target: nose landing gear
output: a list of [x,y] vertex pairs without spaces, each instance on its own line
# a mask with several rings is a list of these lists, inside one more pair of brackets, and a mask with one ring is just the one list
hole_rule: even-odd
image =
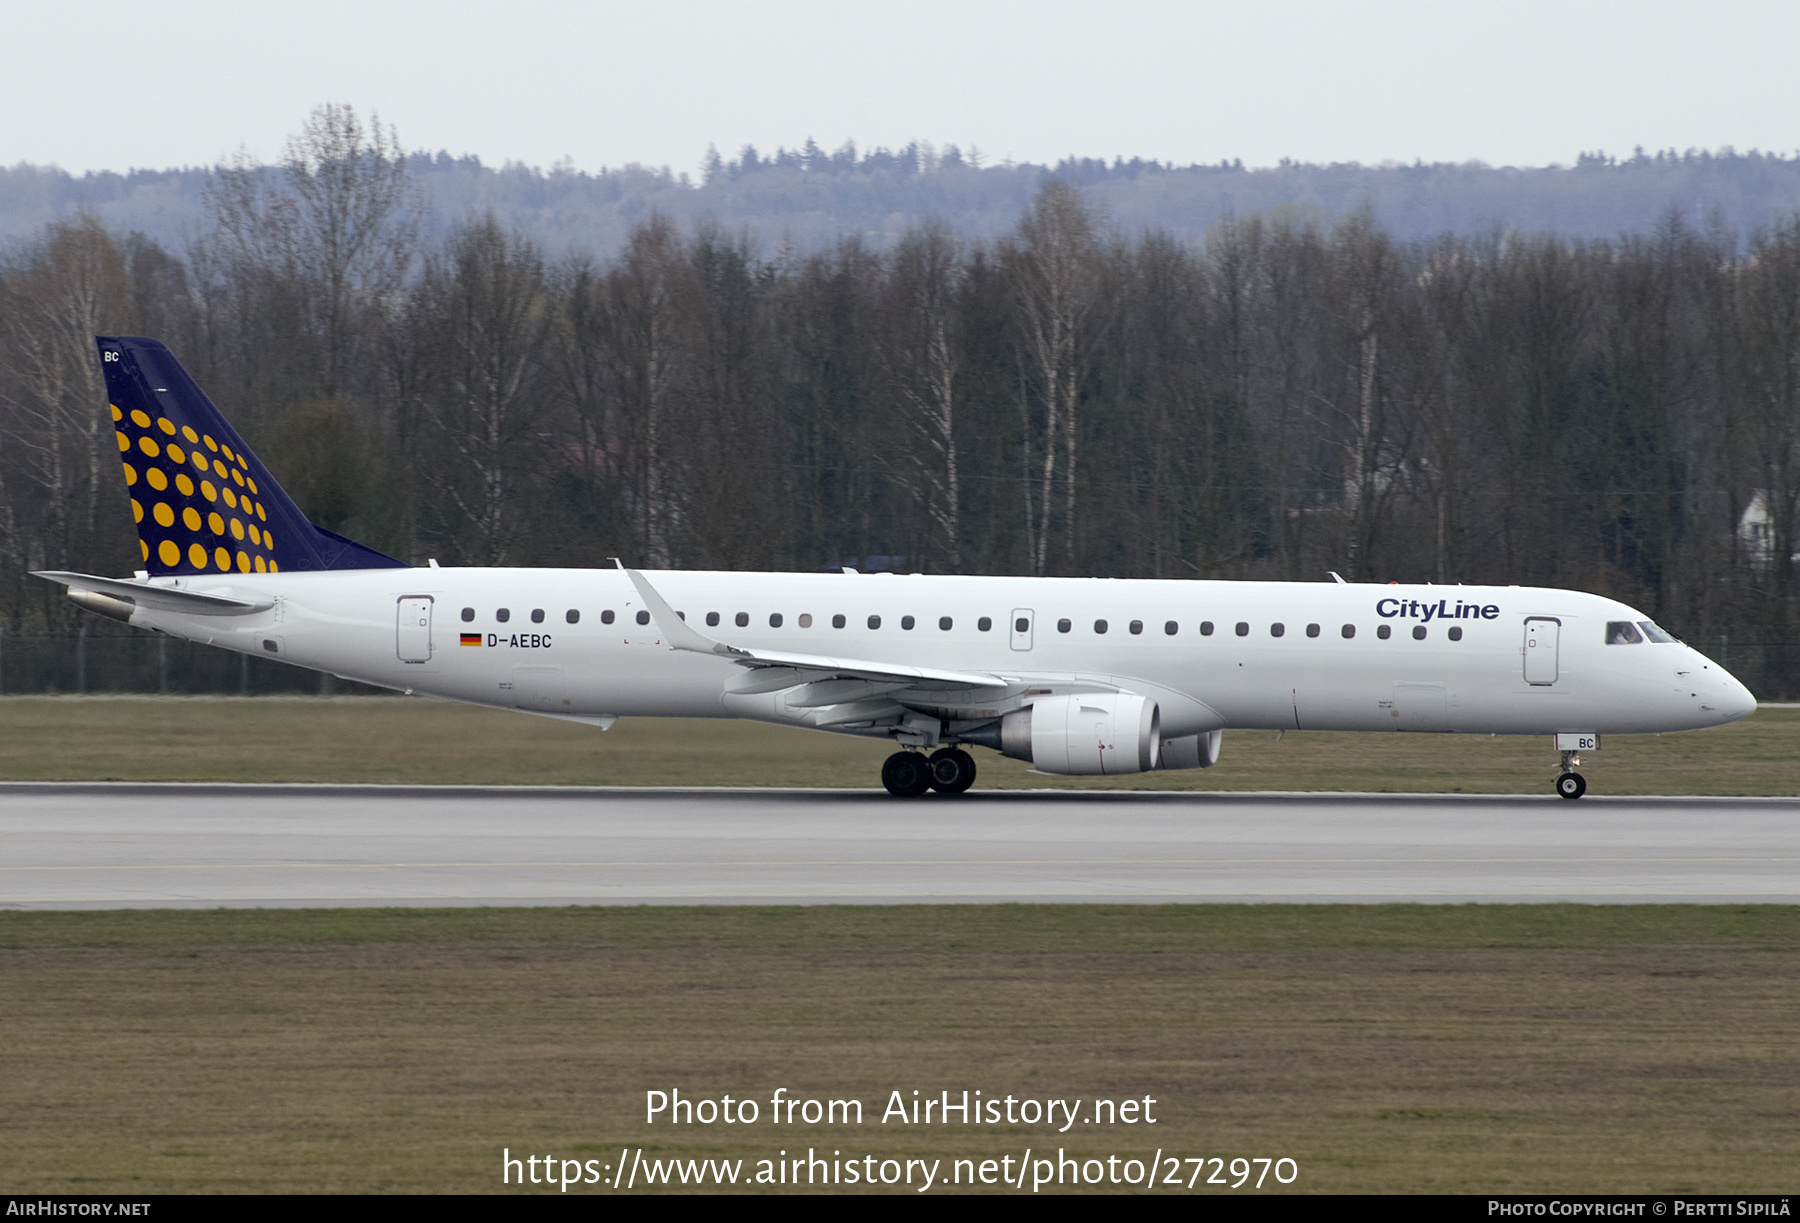
[[895,797],[917,797],[932,788],[946,795],[961,794],[974,783],[977,768],[972,757],[962,749],[946,747],[928,757],[917,751],[899,751],[890,756],[883,765],[882,780],[886,789]]
[[1580,799],[1586,792],[1586,780],[1578,773],[1573,771],[1580,763],[1579,752],[1565,750],[1560,753],[1561,757],[1560,772],[1555,783],[1555,790],[1560,797],[1571,800]]

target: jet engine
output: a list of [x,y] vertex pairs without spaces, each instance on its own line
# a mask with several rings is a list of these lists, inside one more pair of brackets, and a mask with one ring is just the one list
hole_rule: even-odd
[[1004,716],[1000,721],[960,734],[962,741],[995,748],[1004,755],[1029,761],[1041,772],[1076,775],[1119,775],[1156,769],[1161,754],[1160,719],[1157,703],[1145,697],[1124,692],[1050,697]]
[[1223,731],[1214,730],[1205,733],[1164,740],[1161,746],[1161,757],[1157,767],[1164,770],[1179,770],[1207,768],[1215,764],[1218,759]]

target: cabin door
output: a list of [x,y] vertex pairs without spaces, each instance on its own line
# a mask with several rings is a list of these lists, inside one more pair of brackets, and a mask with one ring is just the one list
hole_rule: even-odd
[[431,625],[433,598],[426,596],[399,598],[397,612],[397,656],[404,663],[424,663],[430,661],[432,654]]
[[1558,651],[1560,620],[1548,617],[1533,617],[1525,619],[1524,648],[1524,680],[1529,684],[1539,686],[1553,685],[1558,677]]
[[1010,629],[1010,640],[1011,648],[1016,651],[1028,651],[1032,649],[1035,614],[1032,609],[1014,609],[1011,614]]

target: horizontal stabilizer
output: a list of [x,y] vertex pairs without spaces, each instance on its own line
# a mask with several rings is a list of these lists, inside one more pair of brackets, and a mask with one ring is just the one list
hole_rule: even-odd
[[222,616],[248,615],[273,607],[273,600],[260,596],[253,600],[197,592],[173,587],[60,571],[33,572],[36,577],[65,585],[72,592],[89,592],[132,603],[142,608],[199,615]]
[[971,673],[864,660],[779,651],[745,649],[718,642],[686,624],[638,570],[625,570],[672,649],[717,655],[749,667],[783,667],[803,673],[795,682],[832,678],[903,682],[912,687],[951,688],[1006,688],[1008,681],[992,674]]

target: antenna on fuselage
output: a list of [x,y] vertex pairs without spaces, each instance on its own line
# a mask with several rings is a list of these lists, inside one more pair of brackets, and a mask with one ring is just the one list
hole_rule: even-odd
[[1338,584],[1348,584],[1344,578],[1335,571],[1328,571],[1330,577]]

